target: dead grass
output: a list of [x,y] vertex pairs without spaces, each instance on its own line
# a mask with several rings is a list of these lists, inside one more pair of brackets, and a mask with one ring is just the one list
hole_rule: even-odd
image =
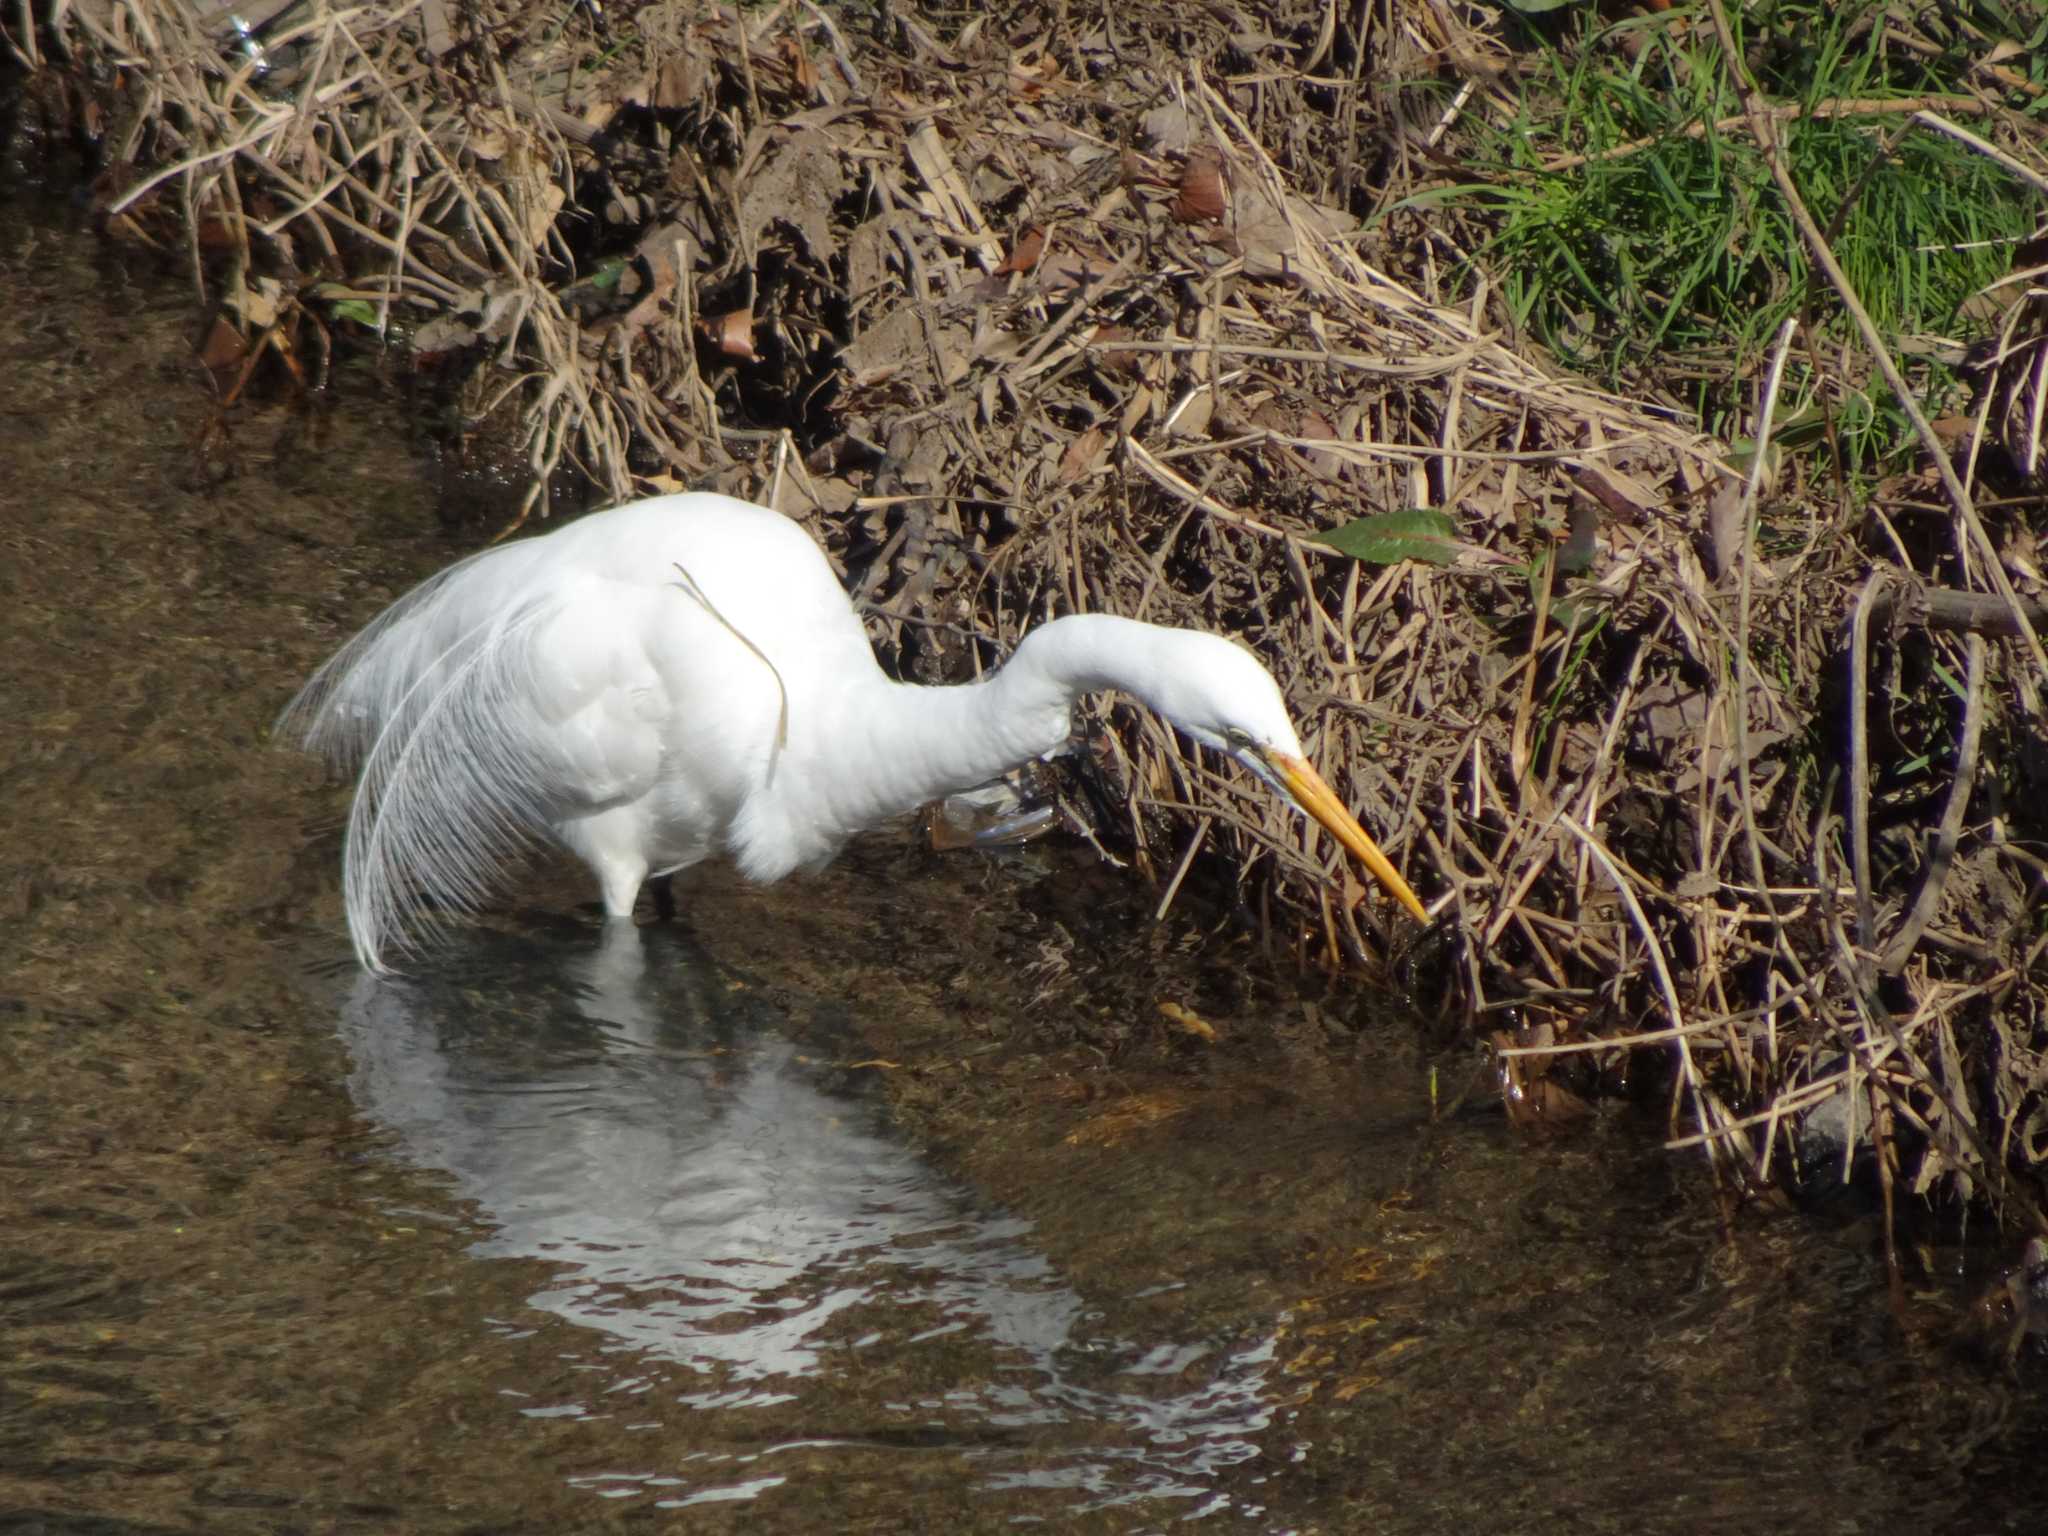
[[[1244,634],[1276,669],[1318,758],[1439,915],[1429,936],[1390,934],[1331,849],[1143,718],[1122,718],[1109,753],[1125,820],[1107,833],[1171,897],[1196,852],[1221,860],[1273,937],[1305,964],[1376,966],[1391,953],[1418,1000],[1471,1030],[1511,1007],[1543,1063],[1585,1052],[1668,1064],[1672,1143],[1705,1147],[1730,1196],[1820,1175],[1796,1134],[1812,1107],[1843,1093],[1871,1109],[1885,1194],[1987,1196],[2008,1221],[2036,1229],[2048,1134],[2044,818],[2003,795],[2041,781],[2039,595],[2018,511],[1984,516],[1977,459],[1923,421],[1930,454],[1870,517],[1830,504],[1770,447],[1777,366],[1762,388],[1744,461],[1673,414],[1603,393],[1508,344],[1482,286],[1450,296],[1459,232],[1407,216],[1361,225],[1440,166],[1461,113],[1498,109],[1501,41],[1414,6],[1356,36],[1328,5],[1025,7],[1003,20],[891,7],[885,29],[803,2],[740,10],[678,0],[590,8],[413,0],[245,5],[254,43],[210,0],[57,0],[12,46],[104,133],[103,212],[115,233],[189,247],[193,274],[242,336],[297,356],[314,328],[385,335],[469,376],[472,415],[513,420],[539,516],[554,472],[573,465],[611,497],[710,485],[810,518],[906,672],[937,677],[991,664],[1025,627],[1053,612],[1096,609]],[[1446,562],[1366,565],[1316,538],[1354,517],[1443,508],[1456,528]],[[1973,432],[2038,443],[2038,400],[2010,384],[1989,389]],[[1901,669],[1950,684],[1947,716],[1902,705]],[[2048,352],[2016,332],[2003,351],[2015,380]],[[1778,104],[1755,100],[1750,128],[1766,143]],[[2038,145],[1997,149],[2040,173]]]

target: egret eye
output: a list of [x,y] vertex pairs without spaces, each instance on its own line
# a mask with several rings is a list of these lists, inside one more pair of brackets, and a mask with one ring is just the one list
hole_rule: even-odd
[[1226,743],[1233,750],[1246,750],[1254,744],[1249,733],[1240,727],[1227,727],[1224,734]]

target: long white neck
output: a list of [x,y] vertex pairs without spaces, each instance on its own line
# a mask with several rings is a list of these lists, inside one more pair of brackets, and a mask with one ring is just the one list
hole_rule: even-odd
[[844,688],[822,711],[822,729],[792,763],[743,839],[742,864],[759,878],[826,859],[849,836],[937,798],[978,785],[1059,748],[1069,736],[1073,703],[1086,693],[1123,686],[1118,654],[1127,647],[1143,649],[1155,626],[1103,616],[1074,616],[1050,622],[1027,635],[1009,661],[992,677],[973,684],[933,687],[892,682],[878,672]]

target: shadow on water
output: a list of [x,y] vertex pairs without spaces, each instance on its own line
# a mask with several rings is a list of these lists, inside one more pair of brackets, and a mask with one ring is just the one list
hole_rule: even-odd
[[728,1444],[691,1451],[683,1464],[579,1476],[578,1483],[608,1496],[650,1495],[663,1508],[769,1495],[782,1452],[840,1452],[836,1476],[858,1476],[874,1451],[959,1458],[965,1483],[984,1497],[1062,1491],[1080,1512],[1171,1500],[1185,1516],[1231,1506],[1215,1475],[1259,1456],[1256,1437],[1271,1424],[1273,1342],[1115,1339],[1033,1243],[1031,1222],[988,1207],[902,1144],[845,1060],[859,1048],[840,1006],[822,1003],[793,1019],[677,929],[609,926],[593,950],[479,929],[433,955],[419,978],[359,977],[341,1013],[354,1097],[420,1167],[446,1172],[492,1233],[474,1246],[477,1256],[540,1259],[560,1268],[529,1305],[587,1330],[583,1384],[567,1399],[518,1399],[521,1415],[647,1426],[679,1410],[720,1410]]

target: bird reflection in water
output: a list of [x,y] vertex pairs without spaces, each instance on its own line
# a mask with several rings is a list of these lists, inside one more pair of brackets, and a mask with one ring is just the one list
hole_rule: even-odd
[[[981,1207],[889,1136],[882,1115],[829,1058],[836,1005],[818,1003],[799,1028],[675,929],[607,924],[600,947],[565,964],[562,945],[476,929],[438,954],[432,974],[404,979],[360,973],[343,1012],[354,1094],[367,1114],[399,1134],[407,1159],[449,1173],[495,1229],[476,1253],[554,1261],[561,1270],[529,1304],[603,1337],[599,1395],[622,1379],[658,1376],[683,1407],[772,1414],[750,1443],[917,1446],[970,1457],[978,1489],[1071,1490],[1080,1508],[1158,1497],[1227,1506],[1218,1475],[1258,1454],[1254,1439],[1268,1424],[1272,1342],[1142,1343],[1090,1336],[1095,1316],[1031,1244],[1029,1222]],[[742,1497],[771,1485],[751,1454],[748,1480],[700,1497]],[[866,1384],[878,1395],[853,1409],[862,1430],[847,1436],[848,1394]],[[528,1409],[553,1415],[602,1412],[574,1402]]]

